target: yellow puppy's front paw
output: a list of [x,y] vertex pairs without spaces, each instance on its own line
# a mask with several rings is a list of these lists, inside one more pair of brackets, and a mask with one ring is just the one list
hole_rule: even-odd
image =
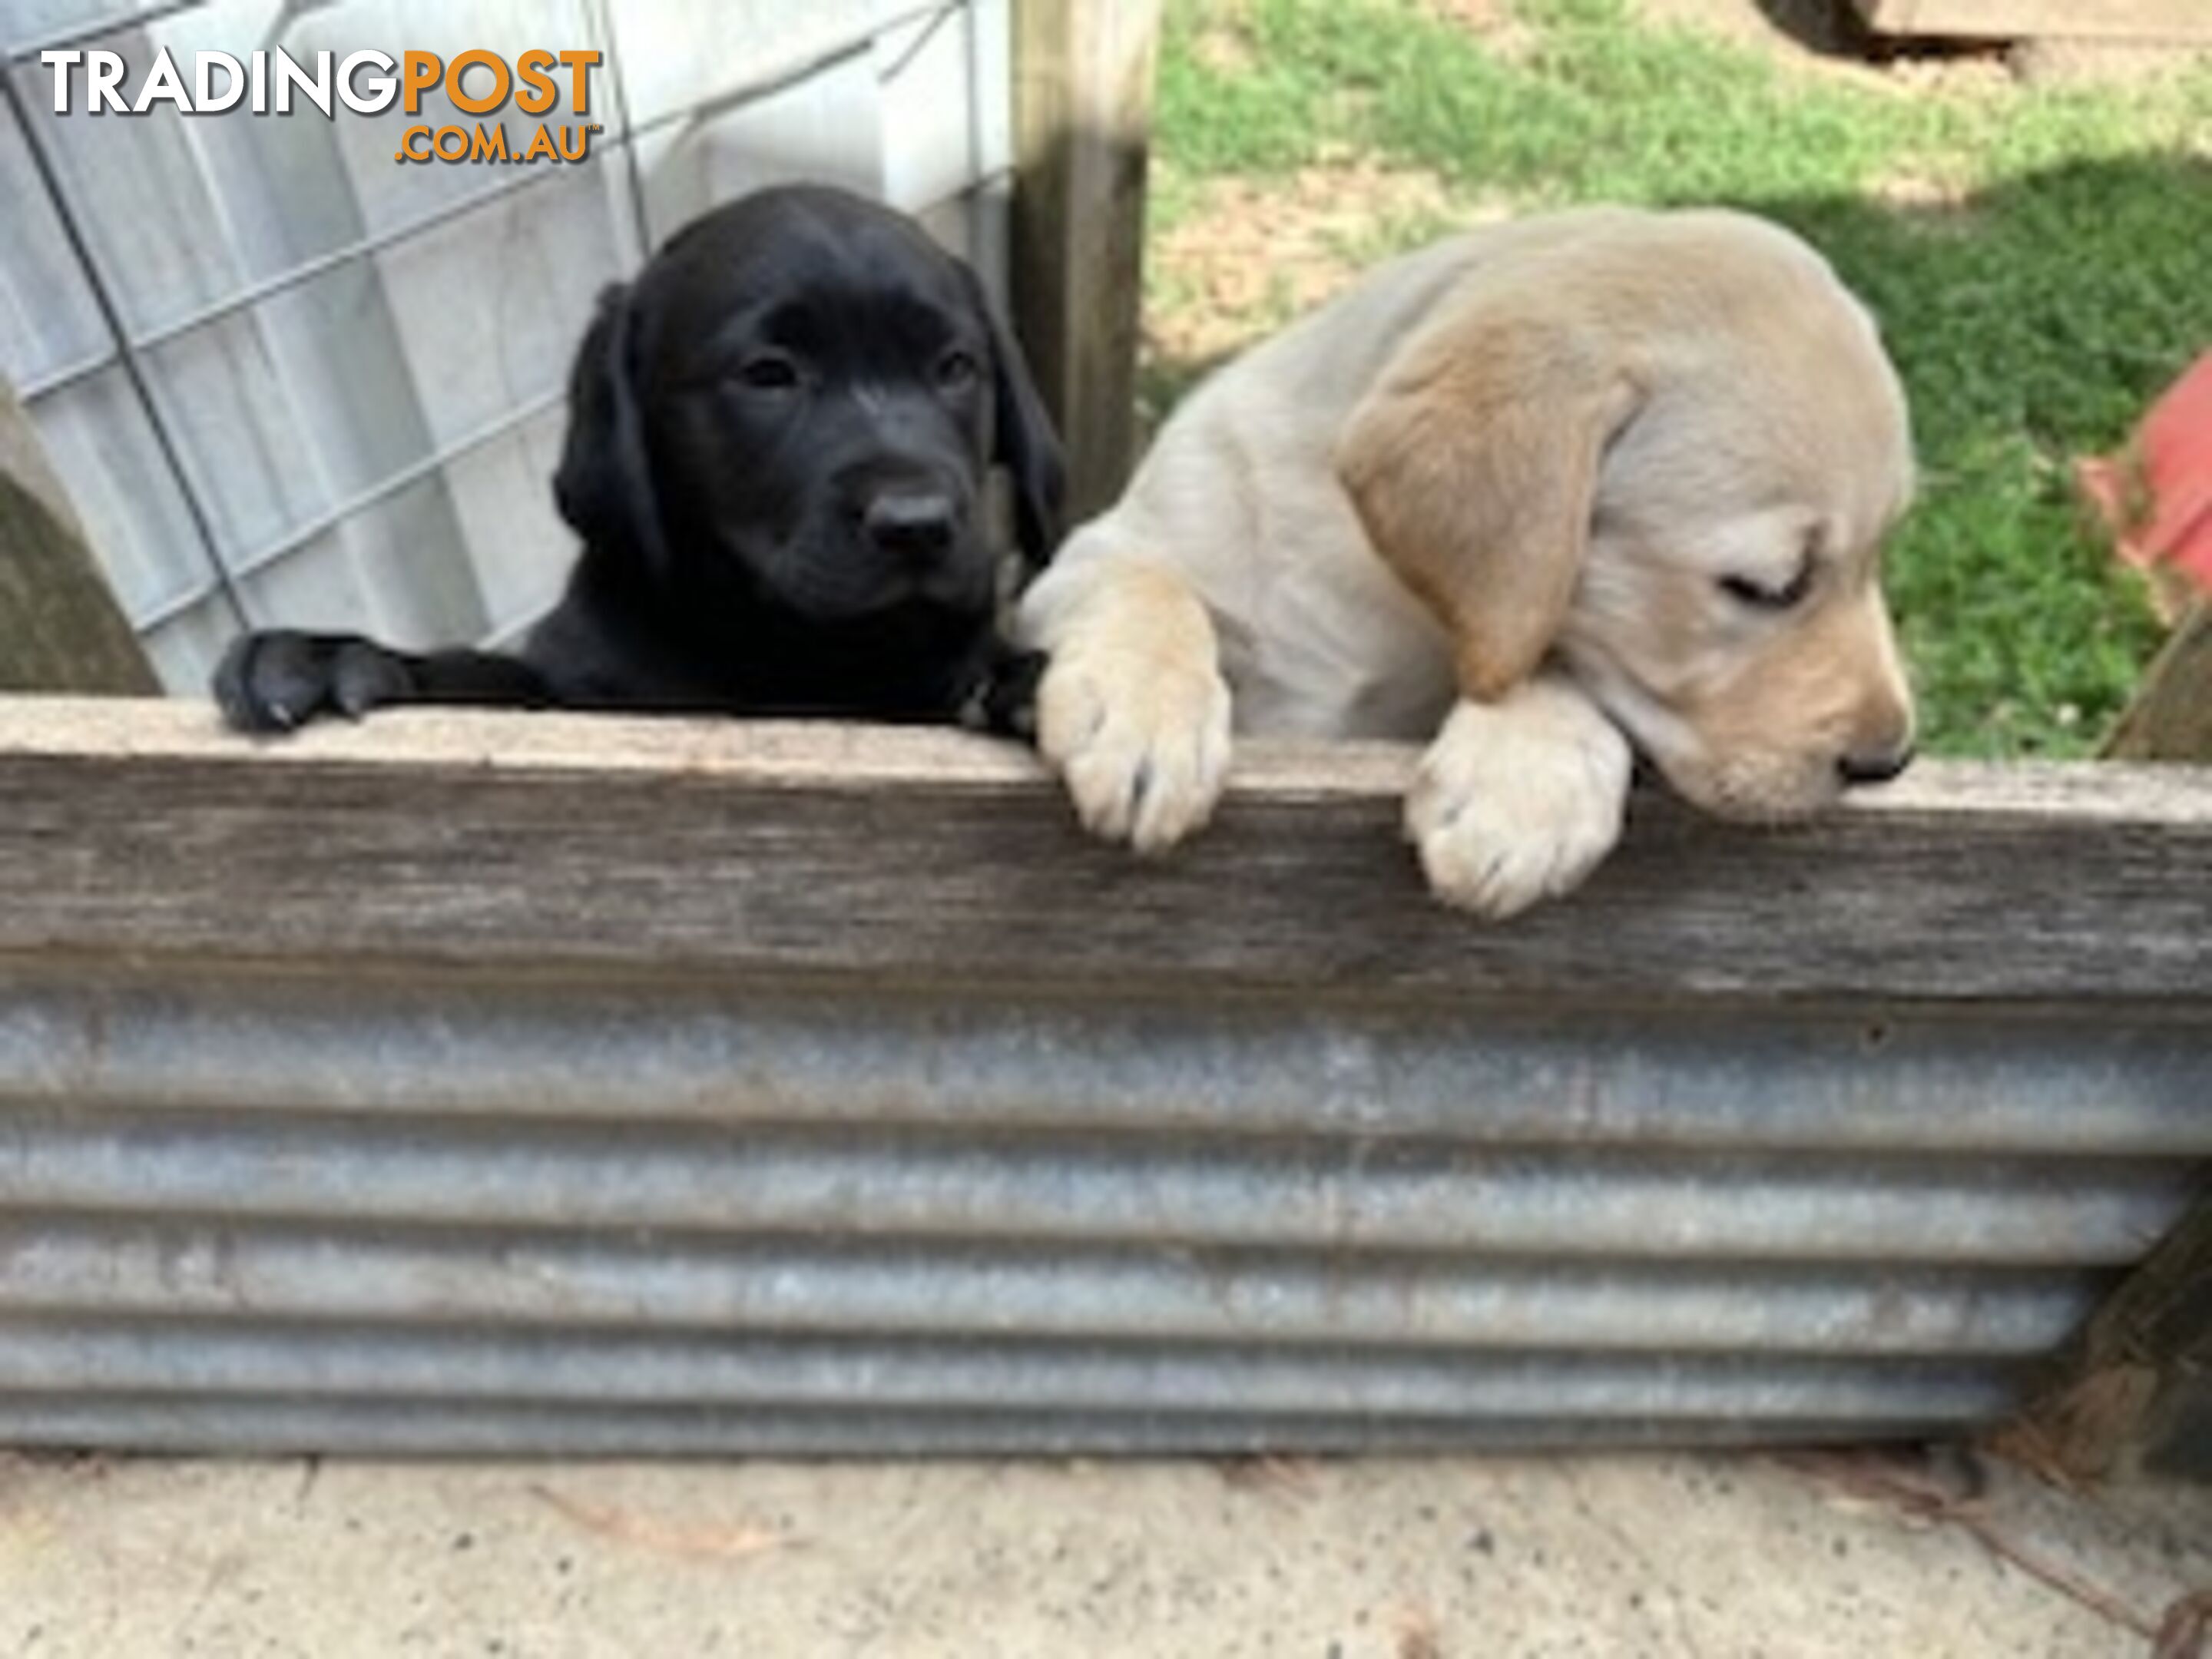
[[1462,700],[1425,757],[1407,804],[1406,823],[1433,892],[1444,902],[1492,919],[1505,918],[1578,886],[1620,838],[1631,773],[1631,750],[1620,732],[1577,690],[1561,684],[1538,682],[1522,687],[1495,704]]
[[1038,750],[1061,776],[1085,828],[1103,838],[1130,842],[1140,853],[1164,850],[1205,824],[1225,782],[1230,755],[1231,699],[1228,687],[1212,666],[1164,660],[1155,653],[1130,649],[1085,650],[1055,650],[1037,692]]

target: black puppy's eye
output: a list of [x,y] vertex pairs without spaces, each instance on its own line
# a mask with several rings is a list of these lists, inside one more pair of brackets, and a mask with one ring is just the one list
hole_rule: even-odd
[[1785,611],[1795,607],[1809,594],[1814,583],[1814,564],[1808,556],[1784,585],[1776,587],[1742,575],[1727,575],[1719,579],[1719,586],[1733,599],[1747,606],[1760,610]]
[[764,391],[786,391],[796,388],[799,380],[797,365],[790,357],[779,354],[764,354],[747,360],[740,366],[737,376],[747,387]]
[[939,386],[949,390],[961,390],[971,386],[979,377],[981,371],[979,363],[974,355],[965,350],[957,349],[948,352],[939,360],[936,371]]

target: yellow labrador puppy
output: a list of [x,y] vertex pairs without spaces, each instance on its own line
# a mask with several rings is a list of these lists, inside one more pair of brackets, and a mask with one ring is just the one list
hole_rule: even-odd
[[1241,732],[1429,739],[1406,817],[1433,890],[1449,902],[1500,917],[1578,884],[1619,838],[1634,744],[1691,803],[1732,820],[1789,821],[1829,805],[1845,785],[1893,777],[1910,757],[1912,709],[1877,577],[1880,540],[1909,500],[1913,472],[1904,396],[1869,316],[1813,250],[1771,223],[1732,212],[1589,209],[1476,231],[1401,259],[1214,376],[1175,415],[1118,505],[1078,531],[1022,603],[1020,632],[1052,657],[1039,692],[1039,744],[1091,830],[1152,851],[1204,823],[1224,786],[1232,726]]

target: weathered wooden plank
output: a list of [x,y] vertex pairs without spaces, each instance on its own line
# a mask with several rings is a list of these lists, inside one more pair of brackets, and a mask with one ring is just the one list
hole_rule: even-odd
[[1413,753],[1387,745],[1249,745],[1216,825],[1176,854],[1151,861],[1089,842],[1027,754],[951,732],[467,713],[402,712],[259,746],[226,735],[202,705],[29,699],[0,702],[0,954],[78,952],[142,958],[169,951],[313,963],[363,955],[405,963],[737,975],[802,973],[1043,983],[1245,984],[1357,992],[1778,998],[2149,1000],[2201,1012],[2212,996],[2212,772],[2185,767],[1929,765],[1821,823],[1784,833],[1735,830],[1641,799],[1622,851],[1573,899],[1497,927],[1442,909],[1426,896],[1396,822]]
[[1015,13],[1015,136],[1018,170],[1013,219],[1012,282],[1017,323],[1041,390],[1068,445],[1070,514],[1085,518],[1110,505],[1127,479],[1135,457],[1134,374],[1139,317],[1148,127],[1162,0],[1018,0]]
[[2008,1432],[2004,1443],[2073,1479],[2087,1481],[2145,1468],[2212,1479],[2212,1194],[2204,1197],[2097,1310],[2055,1367],[2058,1379]]
[[2147,672],[2142,684],[2113,732],[2106,750],[2113,758],[2137,761],[2166,760],[2212,763],[2212,601],[2199,601],[2184,618]]
[[1906,36],[2004,40],[2057,39],[2162,40],[2212,40],[2212,15],[2200,0],[1856,0],[1862,19],[1877,33]]
[[98,569],[79,526],[38,443],[37,435],[11,389],[0,381],[0,690],[152,694],[160,689],[146,658]]

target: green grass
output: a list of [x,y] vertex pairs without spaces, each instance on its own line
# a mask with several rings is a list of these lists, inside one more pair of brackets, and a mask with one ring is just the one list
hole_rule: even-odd
[[[1636,22],[1624,0],[1521,0],[1509,52],[1407,0],[1170,0],[1157,114],[1155,224],[1170,228],[1196,210],[1205,179],[1231,173],[1263,179],[1351,152],[1436,173],[1460,199],[1533,208],[1589,200],[1729,203],[1766,213],[1808,235],[1875,310],[1911,396],[1924,484],[1917,506],[1890,547],[1890,586],[1921,695],[1927,746],[1938,752],[1996,756],[2085,753],[2118,712],[2156,644],[2157,629],[2138,586],[2085,527],[2069,486],[2071,459],[2118,446],[2148,400],[2212,340],[2212,66],[2126,85],[2037,88],[1981,81],[1910,94],[1862,78],[1819,75],[1701,34]],[[1383,222],[1360,253],[1378,257],[1438,227]],[[1171,396],[1197,366],[1165,364],[1152,378]]]

